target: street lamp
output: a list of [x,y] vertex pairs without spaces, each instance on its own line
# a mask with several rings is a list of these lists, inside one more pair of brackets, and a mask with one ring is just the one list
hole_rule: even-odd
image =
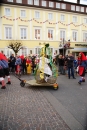
[[64,55],[64,44],[66,44],[68,42],[64,40],[64,37],[62,41],[60,41],[60,45],[58,46],[62,45],[63,51],[63,57]]

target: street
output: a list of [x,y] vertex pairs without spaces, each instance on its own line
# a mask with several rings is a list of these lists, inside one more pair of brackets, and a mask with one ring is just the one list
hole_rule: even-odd
[[[0,89],[0,130],[85,130],[87,110],[87,84],[86,82],[81,85],[78,84],[78,82],[79,76],[76,76],[76,79],[68,79],[68,77],[64,75],[62,75],[58,76],[58,80],[57,81],[59,85],[59,89],[54,91],[52,87],[38,87],[32,86],[32,87],[27,84],[26,84],[25,88],[20,86],[20,82],[17,78],[12,75],[11,74],[12,85],[7,85],[5,90]],[[22,78],[23,79],[29,80],[34,78],[34,76],[31,76],[23,75]],[[87,74],[86,76],[86,81],[87,79]]]

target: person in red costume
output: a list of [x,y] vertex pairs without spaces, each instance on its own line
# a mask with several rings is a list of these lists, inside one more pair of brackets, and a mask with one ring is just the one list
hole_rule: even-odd
[[77,83],[82,84],[80,83],[85,82],[85,70],[87,67],[87,61],[86,57],[83,52],[80,52],[78,58],[78,63],[77,61],[78,65],[77,63],[78,67],[78,72],[81,77],[80,78],[79,82]]

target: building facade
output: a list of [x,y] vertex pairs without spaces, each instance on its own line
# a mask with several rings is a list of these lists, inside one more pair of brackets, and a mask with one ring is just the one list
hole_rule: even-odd
[[[40,43],[49,43],[52,51],[52,56],[55,53],[60,54],[58,53],[63,53],[63,50],[67,55],[70,51],[71,52],[75,55],[76,55],[81,51],[85,52],[86,55],[87,51],[87,6],[79,4],[61,1],[55,0],[7,0],[3,0],[0,7],[0,50],[3,50],[5,54],[9,57],[13,52],[13,51],[7,48],[8,44],[9,44],[10,40],[17,40],[22,42],[23,46],[23,48],[19,51],[19,55],[37,54],[39,53]],[[70,42],[70,47],[73,49],[67,48],[69,49],[63,49],[64,44],[66,44],[69,40]]]

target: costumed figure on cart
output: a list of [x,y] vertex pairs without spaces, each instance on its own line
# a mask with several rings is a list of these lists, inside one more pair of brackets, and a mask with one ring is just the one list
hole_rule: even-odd
[[57,79],[58,73],[57,67],[55,66],[53,62],[52,55],[49,45],[50,44],[45,44],[41,47],[40,52],[40,58],[38,59],[40,59],[39,63],[36,67],[35,77],[38,84],[39,82],[40,84],[43,83],[55,84]]
[[80,76],[80,79],[78,83],[81,84],[83,82],[85,82],[85,69],[87,68],[87,64],[86,55],[85,57],[84,53],[80,52],[79,55],[77,63],[78,68],[78,72]]

